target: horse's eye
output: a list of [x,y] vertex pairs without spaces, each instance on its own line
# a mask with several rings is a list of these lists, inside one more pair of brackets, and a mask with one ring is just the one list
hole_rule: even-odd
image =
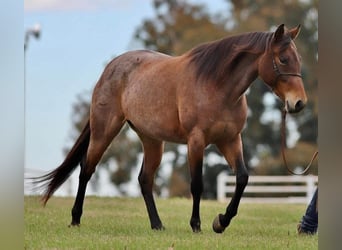
[[288,64],[288,58],[283,57],[279,57],[279,59],[280,63],[284,65]]

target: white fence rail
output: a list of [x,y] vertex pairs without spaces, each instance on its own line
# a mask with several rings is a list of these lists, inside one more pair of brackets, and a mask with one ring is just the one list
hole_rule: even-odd
[[[244,192],[241,202],[273,203],[303,203],[308,204],[312,197],[318,184],[318,176],[310,175],[305,176],[249,176],[249,180]],[[227,202],[233,194],[235,190],[236,177],[228,175],[226,172],[221,172],[217,178],[217,199],[222,202]]]

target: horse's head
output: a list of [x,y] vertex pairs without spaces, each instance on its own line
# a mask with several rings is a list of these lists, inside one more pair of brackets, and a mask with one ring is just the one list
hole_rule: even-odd
[[289,30],[282,24],[276,30],[273,34],[271,42],[265,52],[260,59],[258,67],[259,75],[278,97],[284,102],[285,108],[288,112],[293,113],[301,111],[306,106],[307,99],[303,84],[301,73],[301,58],[297,51],[294,41],[300,30],[300,26]]

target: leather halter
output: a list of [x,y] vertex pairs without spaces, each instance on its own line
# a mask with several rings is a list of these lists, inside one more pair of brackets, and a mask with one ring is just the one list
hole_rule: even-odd
[[[282,114],[281,131],[281,151],[284,164],[288,171],[289,172],[293,175],[302,175],[306,173],[308,171],[317,155],[318,155],[318,151],[315,152],[312,157],[309,163],[303,171],[299,173],[297,173],[290,169],[287,163],[286,156],[285,157],[286,139],[286,121],[285,123],[287,111],[285,107]],[[276,83],[279,77],[282,76],[294,76],[302,78],[302,75],[298,73],[285,73],[281,72],[278,66],[275,61],[274,55],[272,53],[272,59],[273,69],[274,71],[277,75],[275,80],[275,84]]]
[[272,60],[273,70],[277,75],[275,80],[275,84],[276,83],[279,77],[284,76],[294,76],[302,78],[302,75],[299,73],[287,73],[281,72],[278,66],[275,61],[274,55],[272,53]]

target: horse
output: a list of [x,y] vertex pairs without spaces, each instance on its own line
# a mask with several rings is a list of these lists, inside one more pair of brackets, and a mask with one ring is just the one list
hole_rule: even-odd
[[70,226],[80,226],[87,184],[105,150],[126,123],[134,130],[140,139],[143,150],[143,160],[138,179],[152,229],[157,230],[165,229],[157,211],[153,194],[154,177],[162,158],[164,141],[187,144],[187,156],[191,179],[190,186],[192,197],[192,211],[190,223],[193,232],[201,232],[200,202],[203,189],[202,170],[204,150],[210,143],[216,146],[236,175],[236,184],[235,191],[224,213],[216,216],[212,225],[214,232],[221,233],[228,227],[232,219],[237,213],[241,197],[248,182],[249,175],[244,162],[242,146],[241,133],[246,122],[248,108],[245,93],[254,80],[259,77],[284,104],[284,108],[287,112],[294,113],[301,111],[305,106],[307,100],[301,73],[301,59],[294,42],[300,31],[300,25],[289,30],[283,23],[273,32],[250,32],[226,37],[199,45],[179,56],[172,56],[149,50],[129,51],[115,58],[107,64],[93,91],[89,119],[80,135],[60,166],[48,173],[37,178],[37,182],[43,186],[42,202],[44,206],[56,190],[70,175],[80,163],[80,170],[77,194],[71,213],[72,217]]

